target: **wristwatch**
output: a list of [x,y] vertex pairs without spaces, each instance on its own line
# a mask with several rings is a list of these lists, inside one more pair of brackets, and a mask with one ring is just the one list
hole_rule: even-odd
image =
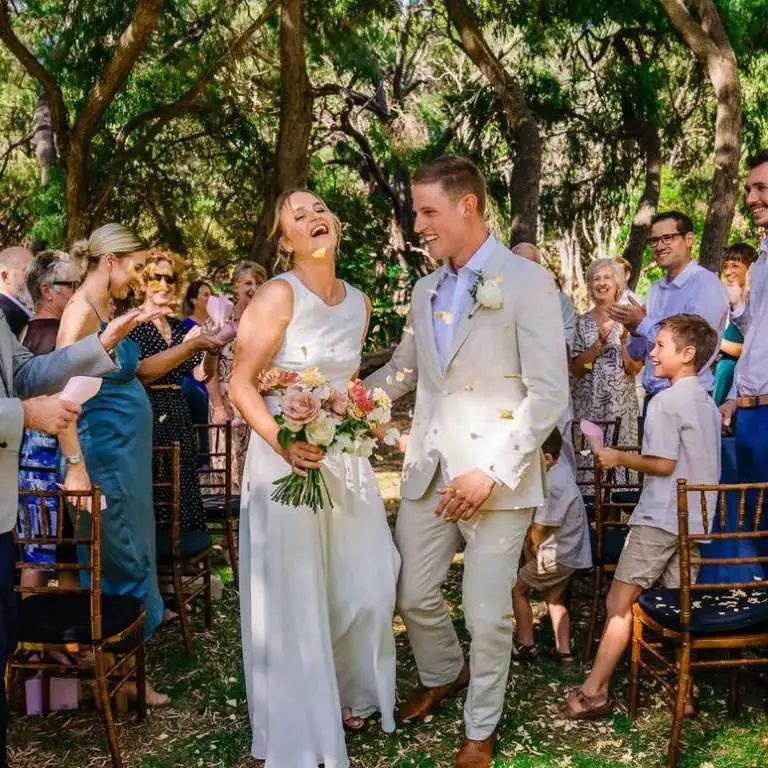
[[64,457],[64,462],[66,466],[72,466],[77,465],[82,463],[83,459],[82,454],[76,453]]

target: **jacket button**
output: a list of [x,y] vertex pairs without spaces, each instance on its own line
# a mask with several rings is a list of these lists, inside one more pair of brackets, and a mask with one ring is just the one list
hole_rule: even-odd
[[7,447],[7,442],[3,441],[1,442],[0,443],[0,449],[6,449]]

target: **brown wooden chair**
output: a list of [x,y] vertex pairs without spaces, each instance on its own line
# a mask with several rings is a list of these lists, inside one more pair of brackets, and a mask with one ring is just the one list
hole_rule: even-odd
[[154,502],[157,524],[157,559],[158,579],[162,592],[173,595],[181,629],[185,651],[190,658],[194,658],[190,617],[190,605],[198,596],[203,598],[205,630],[210,630],[212,626],[211,577],[212,542],[208,531],[181,531],[181,502],[180,479],[181,453],[180,445],[177,441],[170,446],[155,447],[153,451],[153,478]]
[[[22,598],[19,604],[19,642],[6,667],[6,682],[8,691],[22,690],[22,685],[12,686],[13,680],[27,671],[42,676],[43,714],[48,712],[49,679],[51,675],[94,680],[97,703],[103,717],[113,767],[119,768],[123,765],[113,711],[113,701],[127,681],[135,682],[138,720],[142,721],[146,716],[144,627],[145,611],[140,600],[129,595],[103,595],[101,589],[102,549],[101,490],[96,486],[89,492],[53,491],[21,491],[19,495],[22,537],[16,532],[18,583],[24,571],[51,572],[59,576],[67,572],[76,574],[87,586],[66,588],[51,584],[34,587],[16,587]],[[67,545],[80,548],[80,562],[60,562],[42,563],[24,562],[21,551],[28,546],[43,547],[53,550]],[[66,664],[60,658],[69,654],[76,663]],[[36,509],[36,528],[31,525],[32,513],[30,507]],[[72,527],[65,526],[68,514]]]
[[[575,418],[572,424],[572,432],[573,446],[576,453],[577,471],[577,484],[584,499],[589,520],[594,517],[595,503],[595,465],[594,456],[589,449],[589,446],[581,432],[579,423]],[[618,417],[614,420],[593,421],[593,423],[602,429],[604,446],[613,447],[618,444],[622,418]]]
[[223,536],[233,574],[234,584],[238,585],[238,555],[237,540],[239,523],[240,495],[232,493],[233,479],[233,468],[232,457],[233,443],[231,421],[224,424],[209,424],[195,425],[195,431],[205,430],[208,435],[208,450],[199,451],[199,472],[201,490],[209,531]]
[[[707,542],[756,542],[766,551],[768,532],[762,524],[768,483],[751,484],[691,485],[679,479],[677,490],[680,560],[680,589],[654,589],[644,592],[634,607],[629,702],[629,716],[635,718],[638,707],[640,673],[645,672],[660,683],[674,714],[666,764],[670,768],[677,765],[687,697],[691,688],[692,672],[699,669],[722,669],[729,671],[728,713],[735,717],[738,707],[738,671],[741,666],[768,665],[768,581],[764,570],[768,565],[768,556],[760,554],[760,548],[754,548],[754,554],[736,557],[719,557],[711,553]],[[763,578],[745,575],[744,580],[728,583],[695,583],[694,569],[704,565],[761,566]],[[705,530],[709,530],[714,510],[708,510],[706,492],[716,492],[719,503],[719,532],[693,535],[689,531],[689,506],[692,495],[699,495]],[[675,648],[675,659],[667,657],[669,644]],[[728,512],[728,501],[736,503],[730,516]],[[746,658],[741,654],[749,648],[754,654]],[[706,656],[698,657],[698,651],[706,651]]]
[[[593,561],[593,581],[589,614],[582,652],[582,662],[585,663],[591,659],[594,652],[600,621],[600,616],[604,607],[603,592],[616,568],[628,530],[627,519],[634,509],[638,502],[642,484],[642,478],[636,483],[629,483],[622,477],[618,479],[615,470],[595,470],[595,506],[594,521],[590,529]],[[638,447],[621,447],[622,450],[638,453]]]

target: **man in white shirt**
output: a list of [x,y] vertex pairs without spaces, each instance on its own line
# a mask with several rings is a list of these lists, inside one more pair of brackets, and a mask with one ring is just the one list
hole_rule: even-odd
[[31,302],[26,286],[25,270],[32,258],[32,253],[24,247],[11,247],[0,252],[0,307],[13,334],[18,338],[22,330],[26,326],[31,315]]

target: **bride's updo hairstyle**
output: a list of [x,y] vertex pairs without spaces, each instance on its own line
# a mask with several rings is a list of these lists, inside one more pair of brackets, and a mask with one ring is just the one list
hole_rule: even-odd
[[76,241],[71,250],[71,256],[82,268],[83,273],[87,274],[97,268],[101,262],[102,257],[110,253],[119,258],[141,250],[143,246],[139,238],[119,223],[108,223],[94,230],[87,238]]
[[293,267],[294,257],[294,252],[286,248],[283,239],[283,233],[281,225],[281,216],[292,195],[302,192],[312,195],[325,206],[334,226],[336,241],[335,245],[337,252],[341,236],[342,227],[340,219],[333,213],[322,198],[314,192],[305,188],[293,188],[280,194],[275,206],[273,223],[269,238],[276,241],[277,253],[275,263],[275,271],[288,271]]

